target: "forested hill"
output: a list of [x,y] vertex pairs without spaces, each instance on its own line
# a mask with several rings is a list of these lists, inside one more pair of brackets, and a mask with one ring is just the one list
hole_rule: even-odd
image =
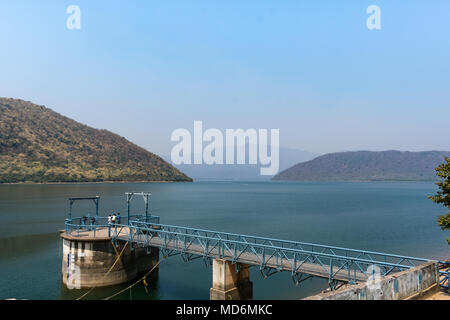
[[272,179],[275,180],[321,181],[365,181],[388,180],[421,181],[429,181],[436,180],[435,169],[438,165],[444,162],[445,156],[450,157],[450,152],[440,151],[412,152],[388,151],[377,152],[363,151],[352,152],[332,153],[321,156],[309,161],[298,164],[281,172]]
[[77,122],[59,114],[45,107],[21,100],[5,98],[0,98],[0,183],[13,182],[89,182],[112,181],[193,181],[191,179],[158,156],[132,143],[120,136],[106,130],[98,130]]

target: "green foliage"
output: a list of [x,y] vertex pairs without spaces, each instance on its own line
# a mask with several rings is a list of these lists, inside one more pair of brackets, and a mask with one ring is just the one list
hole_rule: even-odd
[[21,100],[0,98],[0,183],[31,182],[88,182],[111,181],[191,181],[193,180],[156,155],[128,141],[124,138],[105,130],[94,129],[63,116],[45,107],[32,104]]
[[[442,180],[436,183],[440,190],[433,196],[428,197],[436,203],[441,204],[450,209],[450,158],[446,157],[445,160],[446,162],[440,165],[436,169],[436,175],[442,179]],[[443,230],[450,230],[450,212],[445,215],[438,216],[438,223]],[[450,238],[447,238],[447,240],[450,245]]]
[[445,230],[450,230],[450,213],[447,213],[449,214],[439,216],[438,218],[438,222],[442,229]]

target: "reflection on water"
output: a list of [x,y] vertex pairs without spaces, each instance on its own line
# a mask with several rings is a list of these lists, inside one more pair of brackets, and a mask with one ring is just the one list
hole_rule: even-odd
[[[153,193],[150,202],[151,213],[161,217],[161,223],[316,243],[430,258],[450,256],[445,232],[441,231],[436,222],[436,216],[445,213],[445,208],[438,206],[426,198],[437,190],[433,183],[393,183],[389,182],[363,183],[234,182],[230,183],[210,182],[191,183],[97,184],[14,185],[0,185],[0,294],[0,298],[45,299],[77,299],[87,290],[69,290],[61,285],[61,244],[58,231],[63,228],[68,209],[67,197],[100,195],[100,214],[106,216],[113,212],[126,213],[125,191],[144,191]],[[113,299],[208,299],[212,280],[211,267],[206,267],[201,258],[185,264],[179,255],[162,260],[158,270],[147,277],[147,291],[142,282],[118,295]],[[251,271],[255,299],[298,299],[327,288],[327,280],[312,278],[295,287],[289,273],[278,273],[264,280],[256,266]],[[85,299],[103,299],[131,285],[134,281],[122,285],[94,289]],[[90,204],[76,203],[74,207],[74,215],[94,214],[95,207]],[[143,201],[136,200],[132,205],[132,212],[142,212],[144,207]]]

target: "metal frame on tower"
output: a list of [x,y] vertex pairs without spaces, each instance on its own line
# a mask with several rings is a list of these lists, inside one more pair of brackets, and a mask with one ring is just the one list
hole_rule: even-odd
[[128,192],[124,193],[127,195],[127,221],[130,221],[130,204],[131,200],[134,195],[142,196],[145,203],[145,214],[146,220],[148,217],[148,197],[152,195],[151,193],[139,192]]
[[93,200],[96,207],[96,217],[98,217],[99,205],[99,201],[100,197],[99,196],[95,196],[93,197],[73,197],[69,198],[69,209],[68,218],[71,219],[72,215],[72,210],[73,204],[75,201],[82,200]]

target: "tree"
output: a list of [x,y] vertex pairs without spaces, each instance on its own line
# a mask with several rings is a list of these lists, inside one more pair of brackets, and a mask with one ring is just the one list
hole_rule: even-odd
[[[436,203],[441,204],[450,209],[450,160],[447,156],[445,159],[446,163],[441,164],[435,169],[437,176],[444,179],[436,183],[440,190],[433,196],[428,197]],[[438,217],[437,221],[440,226],[443,230],[450,230],[450,212],[445,215],[442,215]],[[450,238],[447,238],[447,241],[450,245]]]

